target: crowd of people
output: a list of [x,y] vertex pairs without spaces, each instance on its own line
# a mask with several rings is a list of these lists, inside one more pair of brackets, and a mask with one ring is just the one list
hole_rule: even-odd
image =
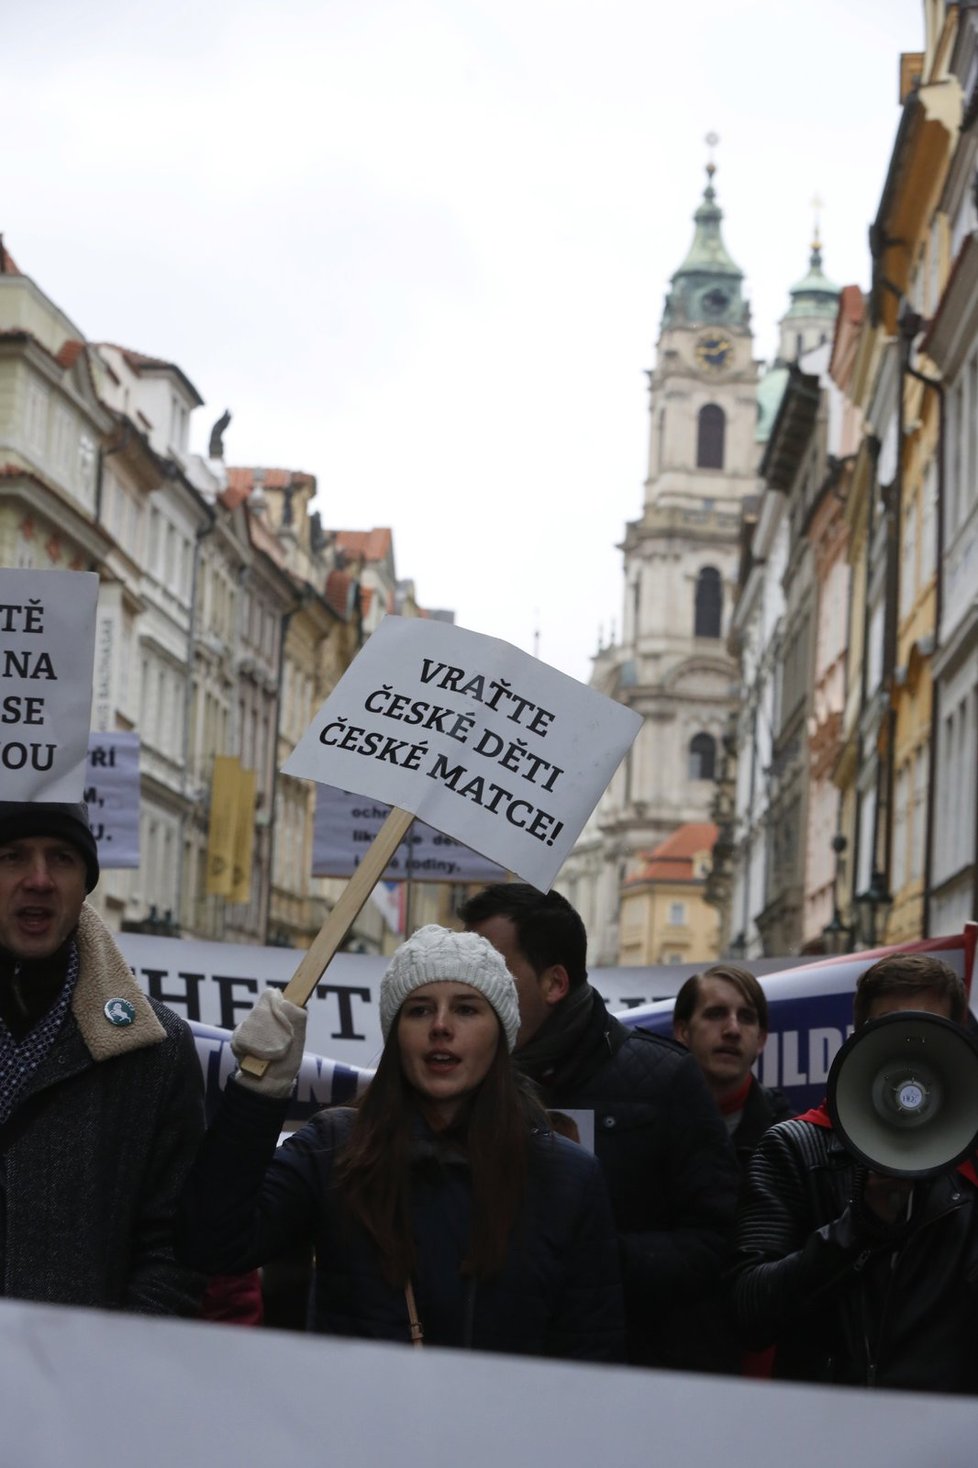
[[[211,1125],[205,1131],[201,1075],[187,1025],[141,992],[109,931],[85,899],[99,878],[98,855],[84,805],[0,803],[0,1294],[23,1299],[172,1315],[255,1320],[281,1261],[312,1260],[299,1291],[304,1327],[327,1334],[669,1368],[953,1392],[978,1391],[974,1324],[978,1283],[978,1180],[971,1160],[924,1177],[887,1177],[850,1154],[824,1106],[794,1118],[785,1097],[760,1085],[752,1071],[769,1029],[764,989],[747,969],[721,963],[688,980],[675,1000],[673,1040],[622,1026],[588,982],[585,927],[566,899],[515,882],[491,885],[464,903],[461,932],[423,926],[394,953],[379,990],[383,1049],[375,1075],[356,1107],[328,1109],[278,1144],[304,1043],[306,1013],[271,987],[233,1033],[239,1063]],[[936,956],[889,954],[862,973],[855,996],[855,1027],[899,1011],[924,1011],[963,1028],[969,1008],[962,980]]]

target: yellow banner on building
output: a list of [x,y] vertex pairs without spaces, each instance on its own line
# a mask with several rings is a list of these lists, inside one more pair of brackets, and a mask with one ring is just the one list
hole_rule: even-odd
[[233,852],[232,874],[228,899],[232,903],[246,903],[250,901],[255,828],[254,821],[256,782],[256,771],[243,769],[239,765]]
[[216,755],[212,778],[205,889],[206,895],[230,896],[232,886],[238,806],[240,763],[237,757]]

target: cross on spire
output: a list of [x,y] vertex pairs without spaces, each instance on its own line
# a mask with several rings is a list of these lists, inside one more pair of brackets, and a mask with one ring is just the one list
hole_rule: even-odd
[[824,201],[816,191],[810,202],[814,217],[814,230],[813,249],[819,249],[821,244],[820,233],[820,229],[821,211],[825,208]]

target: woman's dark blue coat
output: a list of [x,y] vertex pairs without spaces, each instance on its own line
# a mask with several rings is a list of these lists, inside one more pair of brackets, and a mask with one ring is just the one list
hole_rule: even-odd
[[[549,1132],[532,1135],[527,1193],[500,1276],[478,1281],[463,1276],[462,1264],[469,1247],[472,1200],[469,1169],[464,1157],[443,1145],[418,1117],[411,1178],[411,1202],[417,1260],[414,1287],[426,1344],[590,1360],[623,1360],[623,1313],[617,1239],[599,1164],[585,1149]],[[274,1152],[285,1107],[231,1081],[189,1182],[182,1209],[181,1248],[187,1260],[208,1273],[244,1272],[304,1241],[312,1241],[317,1259],[311,1319],[314,1329],[332,1334],[395,1341],[410,1340],[405,1292],[384,1280],[376,1247],[362,1226],[339,1206],[333,1168],[351,1128],[354,1112],[342,1109],[321,1112]]]

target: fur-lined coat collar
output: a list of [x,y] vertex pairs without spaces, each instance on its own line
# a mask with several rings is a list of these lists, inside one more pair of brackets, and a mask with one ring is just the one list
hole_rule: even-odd
[[[112,934],[96,911],[86,903],[81,910],[76,936],[80,962],[79,975],[71,1001],[71,1009],[86,1048],[96,1062],[163,1042],[165,1032],[148,1000],[137,985],[130,968],[114,940]],[[106,1002],[120,997],[132,1005],[135,1015],[133,1023],[126,1026],[112,1025],[105,1013]]]

